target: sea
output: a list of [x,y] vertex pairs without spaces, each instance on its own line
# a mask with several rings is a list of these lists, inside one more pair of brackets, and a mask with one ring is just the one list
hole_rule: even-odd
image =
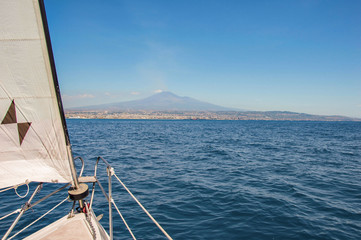
[[[164,228],[173,239],[361,239],[361,122],[266,121],[161,120],[100,120],[68,119],[67,123],[74,156],[82,156],[86,164],[84,175],[93,175],[96,158],[100,155],[113,166],[116,174]],[[137,204],[113,177],[112,191],[114,200],[137,239],[166,239],[163,235]],[[68,193],[64,191],[53,196],[26,212],[13,232],[15,233],[50,209],[66,197]],[[73,204],[66,202],[32,226],[18,235],[13,239],[20,239],[68,213]],[[30,195],[22,200],[11,190],[1,194],[0,217],[22,206]],[[108,204],[100,189],[95,187],[94,211],[97,215],[104,214],[101,222],[108,230]],[[120,217],[113,207],[114,239],[132,239]],[[61,186],[61,184],[44,184],[35,201]],[[98,175],[107,192],[108,187],[105,164],[99,162]],[[4,234],[16,215],[12,215],[0,223],[0,233]],[[17,190],[20,195],[26,193],[28,187],[22,186]],[[36,184],[31,183],[29,191],[35,190]],[[77,158],[76,163],[80,168],[80,162]]]

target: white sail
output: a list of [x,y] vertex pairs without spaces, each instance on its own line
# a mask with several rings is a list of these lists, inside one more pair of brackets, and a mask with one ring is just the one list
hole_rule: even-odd
[[46,182],[71,182],[71,174],[65,133],[62,120],[62,113],[59,107],[47,45],[46,37],[43,26],[40,7],[37,0],[0,0],[0,7],[0,188],[11,186],[29,181]]

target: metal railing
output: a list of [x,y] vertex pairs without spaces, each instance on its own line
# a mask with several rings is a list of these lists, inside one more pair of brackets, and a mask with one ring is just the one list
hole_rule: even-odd
[[[112,197],[112,176],[114,176],[122,186],[130,195],[142,209],[148,216],[156,225],[160,229],[167,239],[171,240],[172,239],[169,235],[161,226],[151,215],[139,201],[118,177],[115,173],[114,169],[104,158],[99,156],[96,161],[94,169],[94,177],[95,181],[93,183],[92,194],[90,202],[90,209],[93,203],[95,188],[95,183],[99,183],[98,184],[101,190],[106,198],[108,202],[109,210],[109,235],[111,240],[113,239],[113,229],[112,204],[113,204],[121,218],[127,228],[133,239],[136,239],[124,218],[120,212]],[[105,163],[108,179],[108,195],[97,178],[97,173],[98,165],[100,160]]]

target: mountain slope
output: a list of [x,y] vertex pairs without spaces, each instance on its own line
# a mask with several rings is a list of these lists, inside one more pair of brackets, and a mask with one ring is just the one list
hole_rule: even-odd
[[82,107],[76,108],[72,108],[71,110],[94,110],[119,111],[144,110],[167,111],[230,111],[235,109],[227,108],[204,102],[191,98],[187,97],[181,97],[170,92],[162,92],[144,99],[131,101],[106,104],[91,106]]

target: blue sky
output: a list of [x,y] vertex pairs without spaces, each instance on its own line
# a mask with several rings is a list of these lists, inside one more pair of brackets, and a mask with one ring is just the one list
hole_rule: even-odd
[[293,1],[242,1],[182,0],[176,1],[156,0],[152,1],[98,0],[83,1],[79,0],[45,0],[46,8],[58,75],[65,107],[131,100],[143,98],[160,91],[171,91],[178,95],[191,97],[223,106],[251,110],[283,110],[315,114],[330,115],[336,114],[357,117],[361,116],[361,1],[325,1],[311,0]]

